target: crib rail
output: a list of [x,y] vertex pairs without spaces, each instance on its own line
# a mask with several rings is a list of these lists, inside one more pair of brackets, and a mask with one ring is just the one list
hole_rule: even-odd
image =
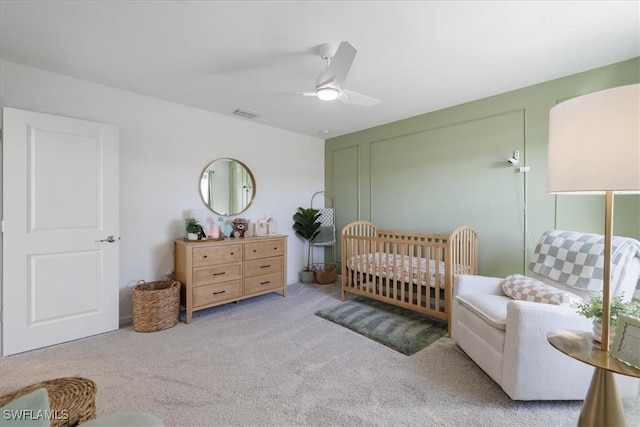
[[377,233],[376,228],[374,224],[368,221],[355,221],[350,223],[343,227],[342,232],[343,235],[348,235],[368,237],[375,237]]

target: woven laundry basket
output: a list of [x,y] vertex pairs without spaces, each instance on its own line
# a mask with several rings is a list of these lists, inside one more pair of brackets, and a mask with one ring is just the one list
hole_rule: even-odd
[[337,269],[335,264],[326,265],[324,269],[315,269],[315,279],[318,284],[332,284],[336,282],[337,276]]
[[167,329],[177,324],[179,320],[180,294],[180,282],[176,281],[158,281],[146,283],[144,280],[140,280],[135,287],[133,293],[133,329],[138,332],[152,332]]

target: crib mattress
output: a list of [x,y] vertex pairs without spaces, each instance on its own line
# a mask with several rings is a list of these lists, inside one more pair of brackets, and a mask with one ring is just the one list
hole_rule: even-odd
[[352,256],[347,261],[347,268],[354,271],[379,276],[391,280],[403,280],[407,281],[411,280],[415,284],[419,284],[425,286],[436,287],[436,278],[439,278],[439,285],[440,289],[445,289],[445,263],[442,261],[429,260],[429,262],[424,258],[410,257],[406,255],[381,253],[371,253],[369,254]]

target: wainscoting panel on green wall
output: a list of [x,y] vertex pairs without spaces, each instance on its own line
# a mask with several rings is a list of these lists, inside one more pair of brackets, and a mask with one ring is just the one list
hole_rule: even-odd
[[347,223],[359,218],[360,212],[359,206],[360,202],[359,191],[359,149],[357,145],[336,150],[331,152],[331,157],[332,171],[331,176],[333,180],[331,187],[331,191],[336,200],[340,200],[340,203],[336,203],[335,209],[336,217],[336,230],[339,235],[341,228]]
[[[524,147],[524,111],[512,111],[501,114],[477,119],[370,143],[371,218],[376,225],[383,229],[446,233],[461,225],[468,224],[477,228],[480,238],[480,266],[508,275],[521,269],[522,255],[509,249],[522,246],[523,226],[522,222],[524,176],[506,162],[515,149],[522,152]],[[501,235],[501,240],[483,240],[482,235]],[[499,259],[499,264],[490,261]]]

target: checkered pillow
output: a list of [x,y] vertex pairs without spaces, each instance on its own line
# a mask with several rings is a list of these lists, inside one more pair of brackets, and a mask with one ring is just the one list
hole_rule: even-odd
[[529,277],[517,274],[507,276],[501,285],[505,294],[513,299],[551,304],[576,308],[578,303],[583,302],[582,298],[572,293],[560,290],[554,287]]

